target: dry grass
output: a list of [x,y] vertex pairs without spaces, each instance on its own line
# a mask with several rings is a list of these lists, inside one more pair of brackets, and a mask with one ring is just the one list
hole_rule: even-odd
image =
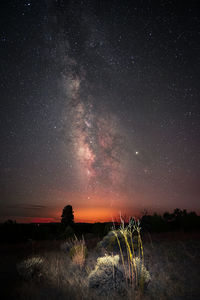
[[73,263],[77,265],[82,269],[85,263],[85,261],[87,253],[87,249],[85,243],[84,237],[81,238],[83,239],[78,240],[76,236],[72,242],[72,246],[69,252],[70,255],[72,259]]
[[[125,226],[124,220],[121,217],[121,224],[119,229],[117,231],[114,226],[112,231],[117,240],[118,244],[125,276],[127,285],[127,287],[131,286],[134,290],[139,288],[141,294],[143,293],[145,285],[147,285],[150,280],[150,274],[146,269],[144,265],[144,255],[140,224],[139,219],[137,222],[130,218],[128,225]],[[119,235],[121,235],[124,239],[126,247],[126,256],[124,253],[120,240]],[[135,247],[135,237],[137,238],[137,242]]]
[[144,245],[144,252],[146,264],[151,274],[152,279],[147,290],[148,299],[174,299],[181,300],[185,299],[192,300],[200,299],[200,241],[197,240],[173,241],[166,241],[158,242],[160,241],[153,242],[151,246],[147,244]]
[[[88,289],[88,276],[95,268],[98,255],[95,249],[89,251],[82,268],[77,264],[65,253],[58,248],[55,250],[38,252],[34,254],[42,257],[44,263],[43,274],[39,279],[35,277],[28,281],[23,280],[19,277],[15,279],[16,285],[10,288],[13,297],[9,296],[9,298],[2,296],[2,299],[37,300],[60,300],[75,299],[73,300],[86,299],[103,299],[152,300],[156,299],[163,300],[195,300],[200,299],[200,244],[199,239],[192,239],[178,240],[179,236],[171,241],[163,238],[160,241],[152,235],[151,242],[145,241],[143,246],[144,256],[144,263],[151,276],[151,280],[147,288],[143,293],[139,290],[128,289],[126,297],[121,296],[117,294],[113,296],[101,297],[96,295]],[[11,261],[11,256],[7,262]],[[9,275],[7,280],[9,281]]]

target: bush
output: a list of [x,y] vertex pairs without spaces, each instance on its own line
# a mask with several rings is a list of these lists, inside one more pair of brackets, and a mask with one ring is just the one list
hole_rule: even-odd
[[[97,244],[97,249],[101,251],[103,250],[109,253],[110,254],[114,253],[115,254],[119,253],[119,245],[116,236],[113,231],[111,231],[103,238],[104,239]],[[117,235],[124,255],[126,255],[127,249],[125,240],[123,235],[118,229],[117,231]],[[137,236],[133,236],[135,250],[137,250],[137,246],[138,242]],[[128,238],[129,242],[131,242],[129,236]]]
[[102,257],[101,257],[97,259],[97,263],[95,268],[89,275],[88,280],[89,284],[89,288],[95,291],[98,295],[105,296],[110,296],[110,293],[115,292],[119,293],[120,294],[125,294],[126,290],[126,287],[124,275],[119,265],[119,255],[111,256],[104,255],[106,256]]
[[43,258],[34,256],[36,257],[31,257],[21,262],[17,265],[17,270],[20,276],[26,280],[29,280],[33,278],[38,278],[42,276],[43,274],[43,266],[44,262]]
[[138,279],[138,285],[143,287],[144,289],[147,288],[148,285],[151,279],[150,273],[148,271],[142,262],[142,260],[138,257],[134,258],[133,259],[133,263],[136,267]]
[[72,242],[72,246],[69,252],[69,256],[70,256],[73,262],[81,268],[82,268],[85,262],[86,257],[87,253],[87,248],[85,244],[84,238],[83,238],[80,240],[77,239],[75,235],[75,239]]

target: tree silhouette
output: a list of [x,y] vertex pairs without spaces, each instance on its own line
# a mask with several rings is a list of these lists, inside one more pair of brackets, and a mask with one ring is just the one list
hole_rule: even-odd
[[64,207],[61,217],[61,224],[65,226],[72,226],[74,222],[74,213],[71,205],[68,205]]
[[168,221],[172,220],[173,217],[172,214],[168,213],[170,212],[166,212],[164,213],[163,214],[163,218],[165,222],[170,222]]

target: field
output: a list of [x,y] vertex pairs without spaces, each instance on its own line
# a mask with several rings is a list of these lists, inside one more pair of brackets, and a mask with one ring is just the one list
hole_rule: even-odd
[[[39,300],[85,299],[140,299],[149,300],[151,299],[194,300],[200,299],[200,233],[189,233],[173,232],[175,233],[151,234],[143,236],[144,261],[145,267],[150,272],[151,279],[148,285],[145,289],[135,289],[130,286],[126,288],[125,294],[115,293],[109,290],[107,295],[99,296],[94,289],[88,289],[88,276],[95,267],[97,258],[102,255],[96,247],[96,245],[101,239],[92,234],[85,237],[87,251],[86,260],[79,256],[78,260],[73,260],[71,255],[61,248],[62,241],[42,241],[17,244],[5,244],[1,245],[0,256],[1,271],[0,275],[1,285],[1,299]],[[19,264],[28,257],[39,257],[42,261],[42,271],[28,277],[27,274],[19,274]]]

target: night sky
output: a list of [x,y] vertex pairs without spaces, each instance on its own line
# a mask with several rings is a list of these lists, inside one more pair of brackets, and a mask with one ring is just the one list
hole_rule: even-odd
[[155,1],[151,0],[87,1],[42,0],[38,1],[12,0],[2,0],[1,4],[0,49],[1,87],[0,96],[1,100],[0,119],[1,124],[0,157],[0,220],[15,219],[20,222],[41,221],[59,221],[63,206],[71,204],[75,212],[75,221],[107,221],[120,214],[134,215],[143,211],[154,212],[170,211],[176,208],[200,211],[200,32],[200,18],[199,1]]

